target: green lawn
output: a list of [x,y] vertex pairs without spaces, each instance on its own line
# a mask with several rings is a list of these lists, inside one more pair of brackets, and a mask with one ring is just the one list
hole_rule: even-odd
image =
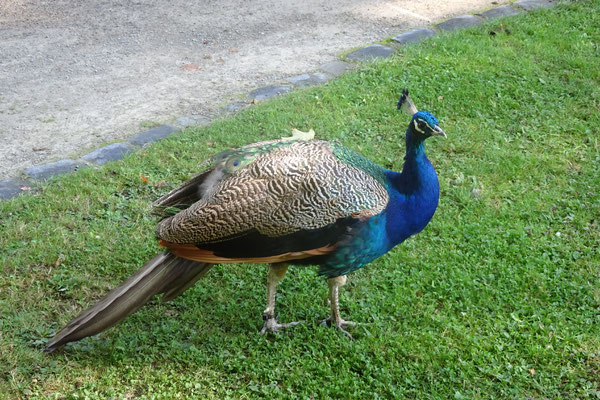
[[[600,1],[578,1],[438,37],[403,49],[394,58],[373,64],[320,87],[303,90],[257,106],[237,116],[200,129],[191,129],[109,165],[54,179],[32,193],[0,204],[0,398],[66,399],[151,398],[238,398],[579,399],[600,399]],[[257,265],[216,266],[207,277],[170,304],[154,301],[116,327],[49,355],[41,351],[46,340],[84,308],[92,304],[159,251],[153,236],[156,221],[149,213],[149,203],[199,170],[199,163],[215,152],[255,141],[289,136],[292,128],[315,130],[318,138],[337,139],[387,167],[400,170],[404,153],[403,135],[409,118],[394,108],[403,87],[409,87],[417,105],[436,114],[449,139],[430,138],[426,149],[439,174],[441,193],[439,209],[427,229],[377,261],[351,275],[340,299],[344,318],[372,323],[352,330],[353,342],[336,330],[319,327],[318,321],[328,315],[326,282],[311,268],[292,268],[280,287],[278,310],[281,321],[306,320],[305,324],[281,335],[258,336],[265,299],[266,267]],[[511,33],[488,34],[502,23]]]

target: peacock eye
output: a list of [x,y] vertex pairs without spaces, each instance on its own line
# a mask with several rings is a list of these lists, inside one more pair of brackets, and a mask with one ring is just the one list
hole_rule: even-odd
[[425,135],[428,125],[425,121],[419,118],[414,120],[414,126],[417,131]]

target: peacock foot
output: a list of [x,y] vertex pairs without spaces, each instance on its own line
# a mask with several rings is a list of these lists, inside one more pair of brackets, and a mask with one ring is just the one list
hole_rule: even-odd
[[369,323],[361,323],[339,319],[338,321],[334,322],[331,317],[329,317],[321,321],[321,325],[330,327],[333,325],[335,326],[350,339],[353,339],[352,335],[346,330],[349,327],[354,327],[362,325],[369,325]]
[[263,327],[260,332],[261,335],[264,335],[267,331],[274,332],[278,332],[284,329],[295,326],[304,322],[305,321],[298,321],[286,323],[277,323],[277,317],[267,314],[263,314],[263,319],[265,322]]

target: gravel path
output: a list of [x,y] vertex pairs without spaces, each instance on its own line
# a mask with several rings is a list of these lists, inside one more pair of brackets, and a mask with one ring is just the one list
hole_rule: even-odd
[[67,157],[77,157],[105,143],[132,136],[151,123],[164,123],[183,115],[212,118],[221,106],[240,98],[253,89],[296,75],[316,70],[319,66],[336,59],[343,51],[380,40],[419,26],[426,26],[457,15],[481,11],[495,6],[498,2],[487,0],[457,0],[450,2],[401,0],[393,1],[341,0],[292,2],[284,0],[206,0],[201,2],[146,0],[117,1],[17,0],[1,0],[0,5],[0,178],[16,176],[26,167]]

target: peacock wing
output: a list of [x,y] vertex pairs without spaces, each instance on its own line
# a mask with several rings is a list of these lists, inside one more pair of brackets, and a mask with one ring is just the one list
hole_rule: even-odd
[[292,142],[310,140],[314,138],[315,133],[312,129],[305,133],[293,128],[292,136],[279,139],[260,142],[247,145],[237,149],[223,151],[206,160],[200,164],[205,170],[187,181],[179,187],[164,195],[153,203],[153,213],[163,218],[173,215],[180,211],[189,207],[204,196],[208,190],[220,180],[251,162],[258,156],[279,147],[284,146]]
[[216,167],[203,179],[201,198],[188,208],[160,222],[156,233],[166,246],[183,251],[185,246],[186,258],[198,260],[211,256],[211,262],[228,262],[224,260],[214,260],[215,256],[239,261],[240,259],[266,261],[265,257],[281,256],[290,257],[310,256],[293,253],[312,251],[332,251],[336,243],[356,223],[380,213],[390,200],[385,186],[363,168],[354,166],[350,160],[338,157],[339,147],[324,141],[287,140],[267,142],[221,154]]

